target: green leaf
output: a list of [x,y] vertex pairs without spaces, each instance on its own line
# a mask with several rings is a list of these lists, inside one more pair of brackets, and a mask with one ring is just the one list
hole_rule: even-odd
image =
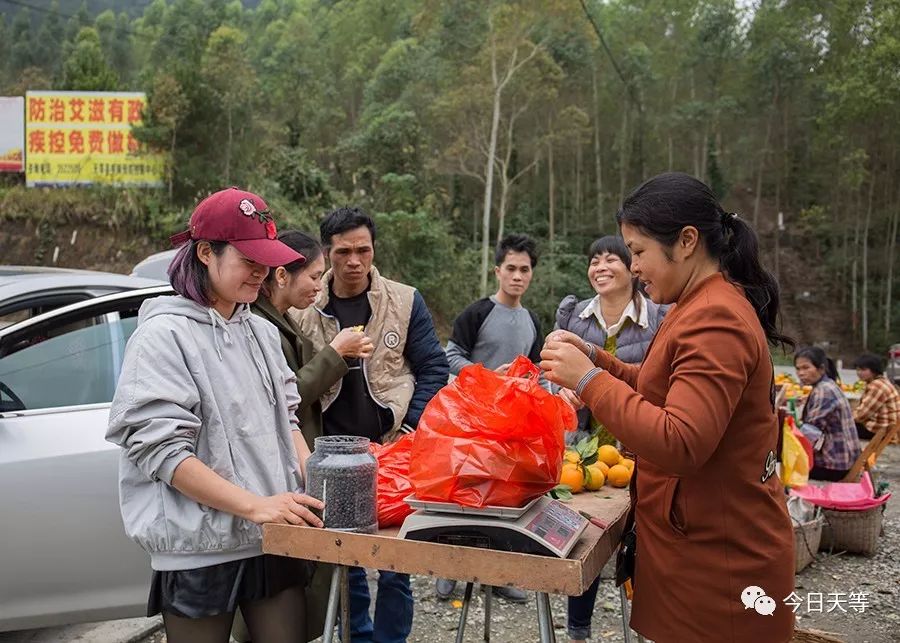
[[559,484],[547,493],[550,497],[557,499],[564,502],[570,501],[573,497],[570,485]]
[[589,438],[586,438],[580,441],[575,447],[576,450],[582,458],[584,460],[596,455],[599,442],[597,436]]

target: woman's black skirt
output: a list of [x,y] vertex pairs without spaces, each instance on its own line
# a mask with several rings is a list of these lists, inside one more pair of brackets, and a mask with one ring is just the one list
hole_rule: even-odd
[[168,612],[185,618],[200,618],[235,611],[242,602],[258,600],[273,597],[289,587],[308,585],[316,565],[306,560],[265,554],[254,557],[195,569],[172,571],[153,571],[148,604],[148,617],[163,612]]

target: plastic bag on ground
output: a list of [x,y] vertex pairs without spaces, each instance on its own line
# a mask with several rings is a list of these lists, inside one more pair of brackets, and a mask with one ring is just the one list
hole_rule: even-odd
[[400,525],[413,510],[404,500],[414,492],[409,477],[410,457],[414,433],[405,435],[395,442],[383,445],[371,444],[371,450],[378,462],[377,487],[377,515],[379,528]]
[[561,398],[548,392],[538,384],[540,370],[526,358],[519,356],[504,377],[478,364],[464,368],[453,382],[439,391],[426,407],[415,433],[411,455],[410,478],[418,499],[447,502],[473,507],[496,506],[518,507],[553,488],[559,479],[565,446],[564,431],[576,424],[575,414],[570,405]]

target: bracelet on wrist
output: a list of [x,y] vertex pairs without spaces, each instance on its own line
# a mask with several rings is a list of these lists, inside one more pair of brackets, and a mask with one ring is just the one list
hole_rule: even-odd
[[577,385],[575,391],[577,396],[581,397],[584,389],[587,385],[593,378],[604,370],[603,368],[599,367],[594,367],[585,374],[581,379]]

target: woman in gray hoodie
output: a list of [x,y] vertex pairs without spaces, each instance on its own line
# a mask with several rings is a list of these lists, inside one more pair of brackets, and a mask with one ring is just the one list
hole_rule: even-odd
[[128,343],[118,387],[111,407],[107,439],[123,448],[120,470],[120,502],[126,532],[149,553],[153,571],[148,608],[149,614],[162,613],[169,643],[227,643],[235,610],[240,607],[254,640],[278,643],[304,640],[303,592],[311,571],[304,561],[261,554],[261,523],[323,525],[311,509],[322,510],[322,503],[303,494],[302,466],[309,454],[295,415],[300,400],[294,372],[287,366],[275,327],[250,312],[248,304],[254,301],[270,268],[299,260],[303,257],[276,239],[276,229],[264,200],[254,194],[233,188],[217,192],[200,203],[192,214],[189,230],[173,237],[173,244],[184,244],[169,268],[170,281],[179,296],[151,299],[141,307],[137,329]]

